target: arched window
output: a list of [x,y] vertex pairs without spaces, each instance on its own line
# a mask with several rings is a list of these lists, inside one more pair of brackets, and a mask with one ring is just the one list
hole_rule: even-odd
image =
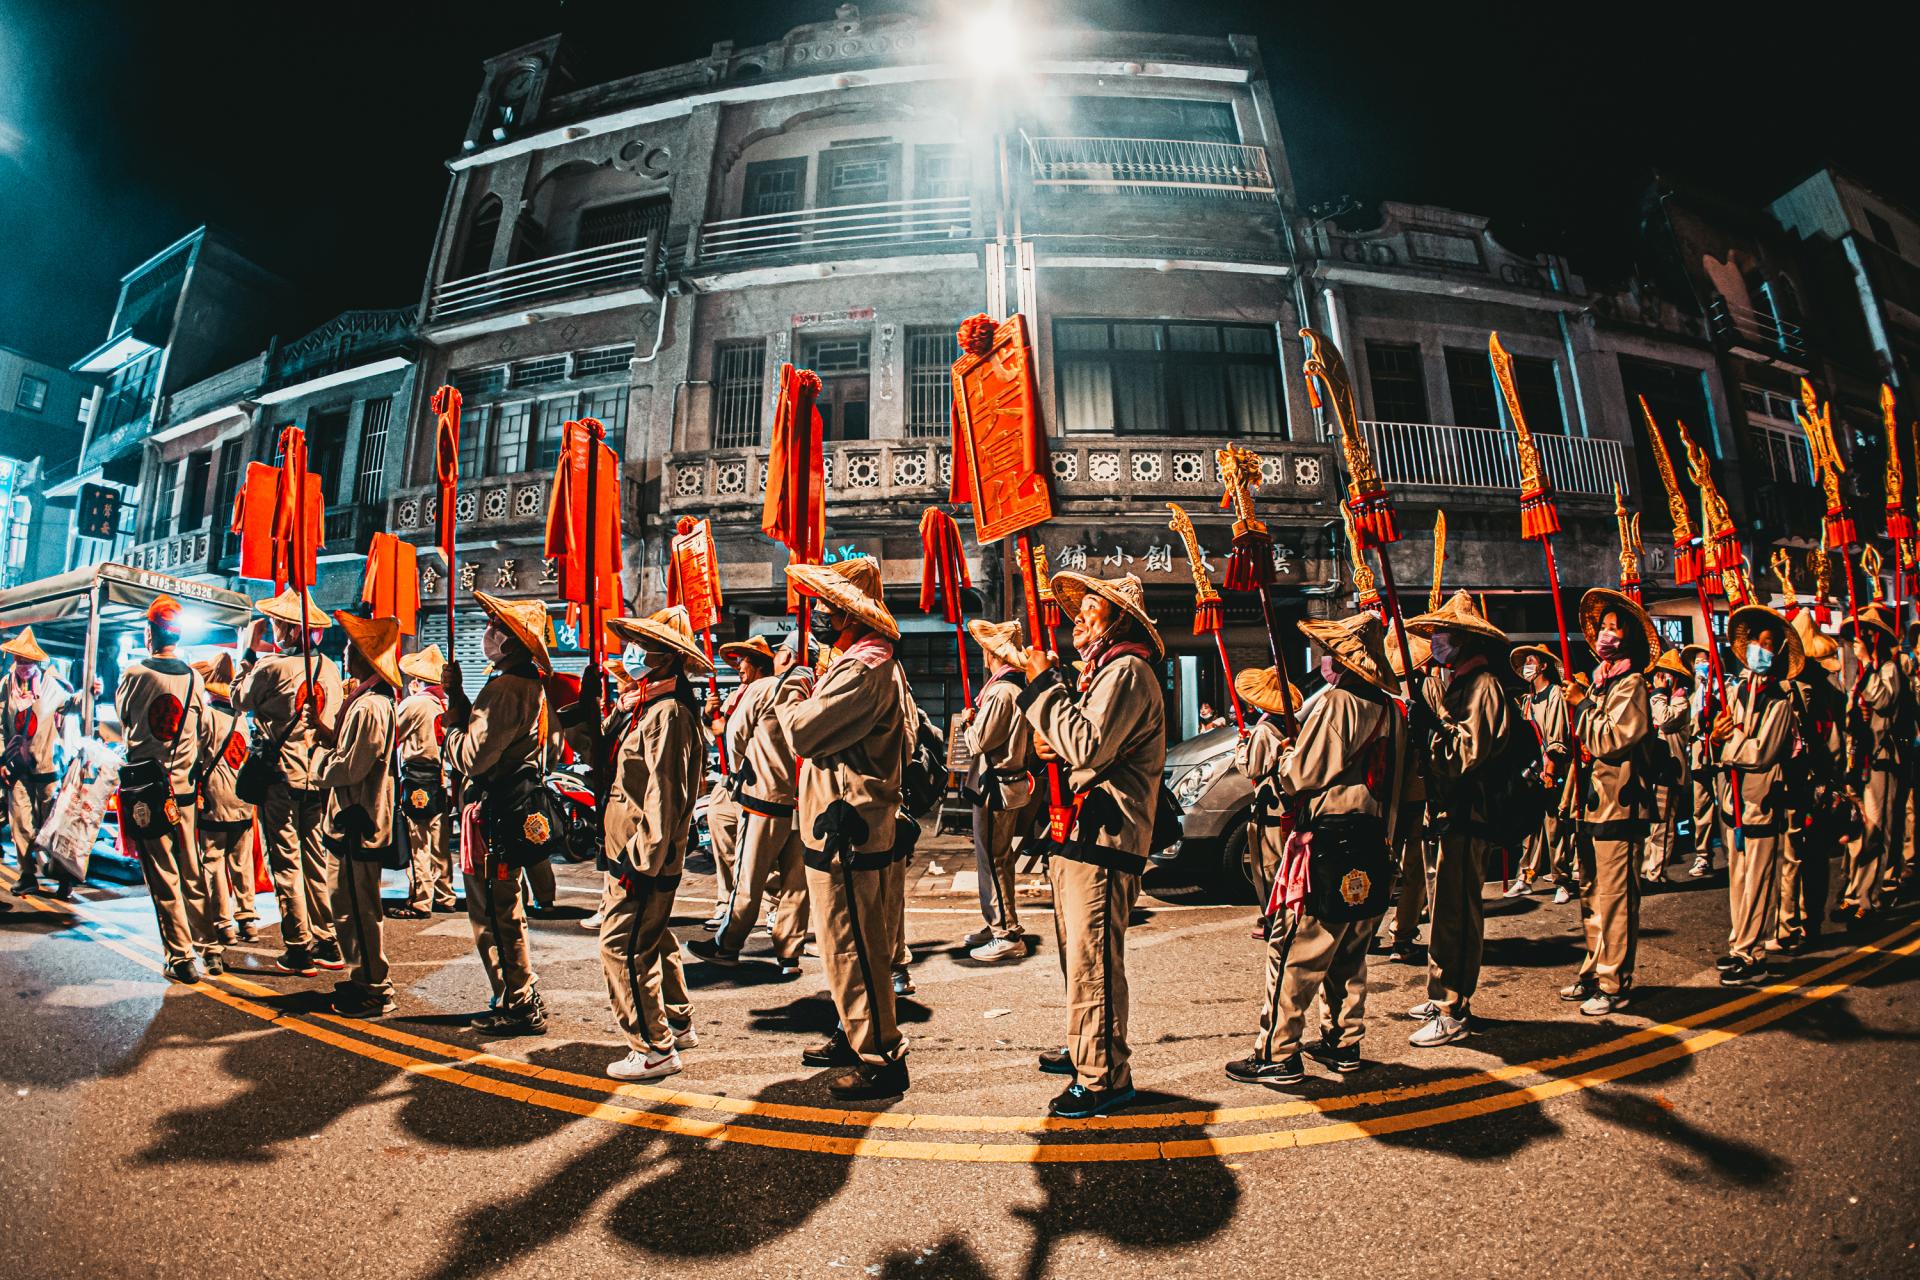
[[489,195],[479,205],[470,219],[459,257],[456,278],[466,278],[489,270],[501,217],[502,205],[498,197]]

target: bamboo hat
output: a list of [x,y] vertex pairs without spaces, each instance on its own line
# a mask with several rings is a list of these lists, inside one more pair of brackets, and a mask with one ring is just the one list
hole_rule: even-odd
[[[1426,669],[1431,660],[1431,646],[1428,640],[1409,631],[1406,636],[1408,652],[1416,672]],[[1399,632],[1397,628],[1389,628],[1384,642],[1390,667],[1394,674],[1404,680],[1407,674],[1403,669],[1403,663],[1399,643]]]
[[1441,608],[1409,619],[1406,624],[1410,633],[1430,637],[1435,630],[1446,630],[1474,635],[1503,644],[1510,643],[1507,635],[1492,624],[1475,609],[1468,592],[1456,591]]
[[1890,617],[1882,605],[1871,604],[1843,623],[1840,629],[1841,636],[1849,638],[1858,631],[1858,624],[1864,623],[1883,633],[1890,640],[1897,642],[1897,633]]
[[900,635],[898,624],[885,606],[879,564],[872,556],[859,555],[840,560],[831,565],[789,564],[786,570],[789,579],[801,594],[814,597],[849,614],[889,638],[897,640]]
[[713,666],[703,653],[699,639],[693,631],[688,611],[681,605],[672,605],[645,617],[615,617],[607,620],[607,628],[622,641],[656,653],[664,651],[683,660],[694,674],[704,675],[713,672]]
[[1289,711],[1298,712],[1303,702],[1300,690],[1289,682],[1283,686],[1275,669],[1271,667],[1259,668],[1243,668],[1234,675],[1234,688],[1240,698],[1263,712],[1279,715]]
[[750,656],[757,658],[765,666],[771,670],[774,655],[770,644],[764,636],[755,636],[743,641],[724,642],[719,648],[719,655],[730,662]]
[[[289,586],[277,595],[255,604],[256,611],[265,617],[295,626],[303,625],[300,610],[301,595]],[[310,590],[305,593],[305,626],[310,630],[327,628],[332,624],[329,616],[313,598]]]
[[1691,667],[1684,661],[1680,650],[1668,649],[1661,653],[1649,670],[1665,672],[1685,681],[1691,687],[1695,679],[1695,674]]
[[445,658],[436,643],[423,650],[403,656],[399,661],[399,668],[403,675],[420,680],[429,685],[444,684]]
[[1793,679],[1803,670],[1806,658],[1801,635],[1781,613],[1765,605],[1750,604],[1733,610],[1728,622],[1729,641],[1735,653],[1744,662],[1748,644],[1757,633],[1770,628],[1780,632],[1786,645],[1786,670],[1772,673],[1783,679]]
[[31,663],[45,663],[48,659],[48,655],[38,644],[30,626],[23,629],[20,634],[0,644],[0,652],[11,656],[20,661]]
[[1815,663],[1830,673],[1839,671],[1841,664],[1838,643],[1819,629],[1814,622],[1810,612],[1803,610],[1796,614],[1792,620],[1792,626],[1799,636],[1801,647],[1808,661]]
[[552,619],[543,603],[533,600],[508,600],[477,589],[473,595],[490,618],[500,623],[528,652],[537,666],[544,672],[551,673],[553,669],[549,641],[552,631]]
[[1391,673],[1391,664],[1385,650],[1386,629],[1380,618],[1369,612],[1361,612],[1344,618],[1327,620],[1309,619],[1299,622],[1299,630],[1310,639],[1320,644],[1339,665],[1382,690],[1391,692],[1398,683]]
[[1052,589],[1064,613],[1070,618],[1077,614],[1086,595],[1092,593],[1106,600],[1133,619],[1146,634],[1157,658],[1165,657],[1165,647],[1155,622],[1147,613],[1144,606],[1144,588],[1139,578],[1131,573],[1116,579],[1104,579],[1073,571],[1061,571],[1051,577]]
[[232,681],[235,673],[235,664],[231,652],[223,652],[216,659],[195,661],[189,664],[201,677],[209,695],[220,701],[230,701]]
[[989,660],[1016,667],[1024,664],[1023,627],[1019,621],[994,622],[984,619],[972,619],[966,623],[967,630]]
[[405,682],[400,666],[401,631],[396,618],[365,618],[343,611],[335,611],[334,617],[346,632],[350,642],[372,666],[376,674],[396,690],[401,689]]
[[1657,628],[1640,604],[1622,592],[1612,588],[1596,587],[1588,590],[1582,597],[1580,608],[1580,624],[1589,647],[1595,646],[1602,616],[1610,610],[1617,611],[1622,617],[1638,624],[1637,629],[1630,627],[1625,638],[1630,646],[1637,643],[1640,652],[1633,658],[1634,669],[1645,669],[1662,647]]
[[1560,673],[1561,663],[1559,657],[1545,646],[1537,644],[1526,644],[1514,648],[1510,654],[1510,665],[1515,675],[1524,677],[1522,669],[1526,657],[1532,657],[1550,666],[1555,674]]

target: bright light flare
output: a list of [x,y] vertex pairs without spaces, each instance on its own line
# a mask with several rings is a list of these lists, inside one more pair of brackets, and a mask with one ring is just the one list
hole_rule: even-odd
[[1009,4],[1003,2],[989,5],[965,17],[959,27],[960,59],[977,75],[983,78],[994,78],[1017,69],[1022,59],[1022,33]]

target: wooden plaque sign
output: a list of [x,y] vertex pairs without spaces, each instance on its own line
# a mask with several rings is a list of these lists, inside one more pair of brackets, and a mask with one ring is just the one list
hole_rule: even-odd
[[954,395],[964,454],[964,465],[969,467],[977,542],[983,545],[1047,521],[1052,516],[1048,469],[1026,319],[1018,313],[995,328],[992,347],[983,356],[965,355],[951,369]]
[[687,532],[675,535],[671,544],[671,561],[677,584],[679,601],[688,611],[691,626],[696,632],[715,626],[722,602],[715,549],[708,520],[696,520]]

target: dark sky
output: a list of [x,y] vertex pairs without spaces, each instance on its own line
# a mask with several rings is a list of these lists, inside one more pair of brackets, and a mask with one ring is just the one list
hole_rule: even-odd
[[[560,29],[577,38],[583,77],[603,78],[699,56],[717,39],[753,44],[833,13],[829,0],[668,4],[574,0],[264,4],[0,0],[0,341],[66,363],[104,338],[120,274],[197,224],[212,221],[238,234],[261,262],[298,285],[302,327],[348,307],[408,305],[417,299],[447,180],[442,161],[456,149],[478,87],[480,59]],[[1106,28],[1258,36],[1303,201],[1404,199],[1484,212],[1514,248],[1563,250],[1588,277],[1610,279],[1631,268],[1637,199],[1654,169],[1761,202],[1828,161],[1912,207],[1920,205],[1908,106],[1895,98],[1912,80],[1893,31],[1874,32],[1865,9],[1770,27],[1760,7],[1722,16],[1718,6],[1566,6],[1590,25],[1545,25],[1542,5],[1333,6],[1218,0],[1028,0],[1025,10]],[[867,12],[935,8],[931,3],[867,5]]]

